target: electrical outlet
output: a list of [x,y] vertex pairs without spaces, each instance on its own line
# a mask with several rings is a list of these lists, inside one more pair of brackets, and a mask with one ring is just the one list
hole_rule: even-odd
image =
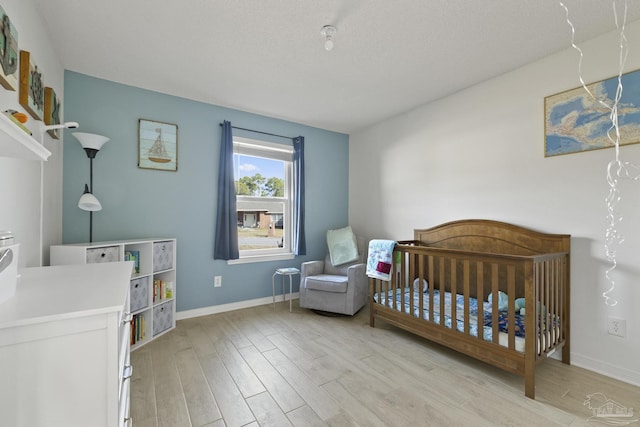
[[221,287],[222,285],[222,276],[215,276],[214,279],[214,287]]
[[608,317],[608,333],[615,336],[626,337],[626,321],[627,320],[613,317]]

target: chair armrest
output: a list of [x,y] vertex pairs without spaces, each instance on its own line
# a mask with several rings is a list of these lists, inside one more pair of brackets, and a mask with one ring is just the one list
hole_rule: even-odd
[[363,278],[363,276],[366,282],[366,264],[362,263],[359,264],[356,264],[349,267],[348,266],[347,273],[350,282],[352,278],[356,278],[358,277]]
[[301,280],[306,277],[318,275],[323,273],[324,269],[324,261],[309,261],[301,264]]
[[366,264],[360,263],[349,267],[347,271],[348,277],[348,285],[347,290],[348,298],[348,305],[347,309],[349,313],[354,313],[367,303],[369,291],[368,286],[368,278],[366,275]]
[[354,284],[356,288],[367,287],[366,264],[362,263],[360,264],[356,264],[351,266],[347,269],[347,273],[349,285]]

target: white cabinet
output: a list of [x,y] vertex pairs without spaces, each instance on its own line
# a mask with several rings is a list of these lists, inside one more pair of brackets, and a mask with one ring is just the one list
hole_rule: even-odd
[[129,383],[132,370],[129,359],[129,282],[132,266],[130,262],[117,263],[28,268],[21,270],[15,296],[0,304],[0,425],[19,427],[78,426],[112,427],[129,426]]
[[154,338],[175,328],[176,266],[176,238],[158,238],[156,239],[145,239],[58,245],[51,246],[50,257],[51,265],[106,263],[133,259],[135,267],[130,282],[130,296],[132,317],[130,334],[132,350],[136,349]]

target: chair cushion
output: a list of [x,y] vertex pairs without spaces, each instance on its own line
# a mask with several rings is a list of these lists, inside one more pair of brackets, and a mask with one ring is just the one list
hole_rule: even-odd
[[329,292],[345,293],[347,289],[348,280],[347,276],[324,275],[310,276],[305,279],[305,285],[307,289]]
[[332,266],[336,266],[357,260],[359,256],[356,238],[352,231],[351,227],[349,226],[343,228],[334,230],[327,230],[327,242]]

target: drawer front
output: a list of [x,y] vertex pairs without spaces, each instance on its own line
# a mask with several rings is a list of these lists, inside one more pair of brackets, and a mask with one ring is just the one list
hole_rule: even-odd
[[154,336],[172,327],[173,321],[173,305],[174,301],[172,300],[157,306],[153,308],[153,334]]
[[131,297],[130,308],[131,312],[134,312],[143,309],[147,307],[149,303],[149,284],[148,286],[149,276],[141,278],[135,279],[130,281],[130,299]]
[[155,242],[153,245],[153,264],[154,266],[153,271],[156,272],[173,268],[173,262],[174,254],[173,241],[164,241],[162,242]]
[[95,248],[87,249],[86,254],[86,263],[94,263],[115,262],[120,261],[119,250],[119,246],[114,246],[110,247]]

